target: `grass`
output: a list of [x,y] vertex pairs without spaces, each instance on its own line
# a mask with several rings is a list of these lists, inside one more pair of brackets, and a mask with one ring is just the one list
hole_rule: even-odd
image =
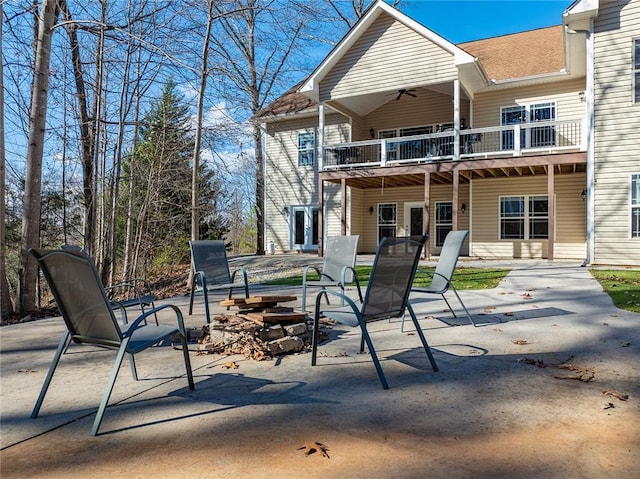
[[604,290],[612,299],[616,307],[625,310],[640,313],[640,270],[594,270],[590,272],[597,279]]
[[[489,268],[464,268],[457,268],[454,275],[453,283],[456,288],[461,290],[488,289],[496,287],[498,284],[510,271],[509,269]],[[269,285],[298,286],[302,284],[302,275],[297,275],[273,280],[265,283]],[[356,266],[356,271],[361,287],[366,287],[372,266]],[[422,272],[426,272],[433,273],[434,268],[420,268],[420,274],[416,275],[415,286],[424,286],[429,284],[430,280],[428,276]]]

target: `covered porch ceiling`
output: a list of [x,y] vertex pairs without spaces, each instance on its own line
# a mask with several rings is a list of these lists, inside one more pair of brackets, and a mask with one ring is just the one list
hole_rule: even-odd
[[[368,92],[340,98],[335,98],[326,102],[327,106],[334,109],[339,112],[349,111],[363,117],[376,110],[388,102],[400,100],[409,101],[414,98],[410,95],[403,94],[399,99],[398,96],[400,90],[407,90],[412,94],[418,96],[422,95],[425,96],[431,91],[447,95],[453,98],[454,94],[454,87],[453,82],[444,82],[442,83],[417,86],[407,85],[399,89],[374,92]],[[461,99],[466,100],[470,99],[462,88],[460,92]]]
[[452,184],[454,175],[457,170],[460,183],[467,183],[474,179],[518,177],[526,177],[538,175],[547,175],[551,167],[555,175],[582,173],[586,171],[586,152],[551,155],[493,159],[479,159],[460,161],[446,161],[429,163],[369,168],[360,168],[326,171],[319,174],[319,180],[340,184],[344,178],[347,186],[360,189],[371,189],[416,186],[424,185],[426,172],[430,174],[430,180],[432,184]]

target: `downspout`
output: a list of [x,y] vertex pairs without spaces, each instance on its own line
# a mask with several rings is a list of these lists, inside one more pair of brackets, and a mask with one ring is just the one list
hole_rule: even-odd
[[586,75],[587,89],[586,93],[587,103],[587,256],[583,265],[591,264],[594,260],[595,216],[595,156],[594,133],[595,122],[594,75],[594,21],[591,19],[589,31],[586,32],[587,48],[587,77]]
[[567,33],[572,34],[586,34],[586,122],[585,129],[587,157],[586,174],[586,218],[587,222],[586,229],[586,238],[587,244],[586,253],[586,257],[581,266],[587,266],[594,261],[595,214],[595,196],[594,192],[595,184],[595,162],[594,129],[595,124],[594,111],[595,106],[594,93],[594,40],[593,36],[594,28],[594,20],[591,18],[590,23],[589,30],[575,30],[567,28]]
[[318,108],[318,139],[316,147],[317,148],[318,182],[319,180],[318,197],[318,256],[323,258],[323,239],[325,235],[324,214],[324,200],[323,202],[324,186],[319,174],[323,171],[324,155],[324,138],[325,116],[325,107],[324,102],[320,102]]

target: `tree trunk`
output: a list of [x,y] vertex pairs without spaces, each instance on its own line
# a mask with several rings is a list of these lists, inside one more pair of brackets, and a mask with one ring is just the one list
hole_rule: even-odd
[[18,306],[20,312],[33,311],[36,307],[36,300],[38,269],[37,262],[28,252],[28,248],[39,246],[40,227],[41,191],[42,162],[45,133],[51,46],[51,42],[56,16],[56,0],[43,0],[39,22],[34,74],[34,79],[31,96],[30,124],[27,150],[24,207],[21,242],[20,262],[21,266],[20,275],[22,285]]
[[[0,66],[0,200],[0,239],[0,319],[5,321],[13,312],[13,305],[9,288],[9,283],[6,274],[6,248],[5,225],[5,165],[6,159],[5,155],[4,112],[4,85],[3,76],[4,64]],[[3,22],[0,22],[0,51],[2,51],[2,26]],[[0,18],[3,18],[3,10],[2,3],[0,3]]]

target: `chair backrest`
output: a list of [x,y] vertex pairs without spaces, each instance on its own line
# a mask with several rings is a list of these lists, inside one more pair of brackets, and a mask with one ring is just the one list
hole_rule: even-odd
[[466,229],[461,231],[452,231],[447,234],[438,260],[431,286],[434,289],[446,291],[454,273],[461,250],[465,239],[468,234]]
[[[193,271],[204,271],[206,278],[207,285],[219,285],[231,283],[231,277],[226,252],[225,243],[221,240],[197,240],[188,242],[190,245]],[[200,278],[196,276],[199,285]]]
[[119,347],[122,340],[122,333],[118,325],[110,303],[92,259],[81,250],[44,250],[31,248],[29,252],[36,258],[73,340],[78,343],[88,343],[114,347]]
[[[326,249],[322,272],[337,281],[340,280],[342,271],[344,266],[355,267],[359,237],[357,234],[350,236],[331,236],[326,238]],[[350,283],[354,281],[352,271],[348,270],[345,274],[345,282]]]
[[392,238],[383,238],[377,249],[361,311],[366,322],[381,319],[399,317],[403,315],[406,307],[422,249],[427,238],[425,235],[420,237]]

